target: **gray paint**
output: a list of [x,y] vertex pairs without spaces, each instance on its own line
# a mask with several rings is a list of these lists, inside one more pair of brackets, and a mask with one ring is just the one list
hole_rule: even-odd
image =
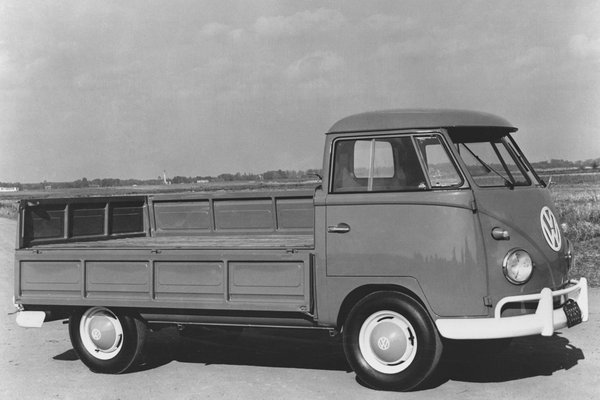
[[[100,227],[100,212],[72,212],[79,207],[97,204],[127,203],[128,199],[56,199],[39,202],[54,210],[64,208],[62,229],[48,230],[57,237],[33,242],[18,238],[21,249],[16,252],[15,294],[18,303],[29,305],[140,307],[146,310],[144,315],[216,310],[225,311],[210,317],[212,323],[230,321],[229,312],[267,312],[283,324],[296,325],[302,320],[315,326],[336,327],[354,294],[383,289],[403,290],[422,300],[433,319],[443,316],[487,316],[492,309],[484,304],[510,294],[539,292],[542,287],[556,288],[566,277],[565,246],[557,252],[549,251],[539,230],[539,209],[552,203],[547,190],[539,186],[512,188],[479,188],[471,178],[445,129],[452,126],[489,126],[513,131],[512,125],[502,118],[479,112],[406,110],[360,114],[335,123],[325,141],[323,183],[315,192],[266,192],[211,194],[160,195],[134,198],[143,202],[143,238],[134,231],[122,233],[118,239],[111,236],[110,227],[125,220],[124,226],[136,226],[140,212],[121,207],[119,214],[105,212],[102,241],[84,242],[69,230],[71,218],[83,221],[89,217]],[[410,135],[414,133],[442,135],[465,183],[459,188],[405,192],[328,194],[332,143],[337,137],[385,135]],[[524,286],[513,286],[503,277],[499,264],[508,250],[518,246],[530,252],[536,263],[534,277]],[[495,241],[489,232],[498,225],[510,230],[511,240]],[[328,227],[344,222],[352,228],[347,234],[327,233]],[[236,322],[261,323],[267,316],[236,315]],[[297,246],[285,242],[293,234],[308,236]],[[26,238],[33,226],[25,226],[22,232]],[[21,225],[28,210],[21,211]],[[199,237],[211,239],[200,244]]]
[[494,127],[505,128],[511,131],[517,131],[516,127],[505,119],[492,114],[473,111],[440,109],[442,110],[420,109],[399,109],[367,112],[349,116],[338,121],[329,129],[328,133],[362,132],[407,129],[420,129],[450,127]]

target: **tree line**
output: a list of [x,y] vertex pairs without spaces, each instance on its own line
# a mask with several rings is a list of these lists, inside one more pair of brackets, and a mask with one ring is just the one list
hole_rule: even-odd
[[[248,173],[224,173],[217,176],[175,176],[167,179],[167,184],[185,184],[215,182],[250,181],[270,181],[301,180],[314,179],[322,174],[320,169],[297,170],[283,170],[279,169],[264,172],[260,174]],[[161,185],[165,183],[162,175],[156,178],[143,180],[137,179],[103,178],[89,179],[85,177],[71,182],[51,182],[45,181],[37,183],[20,183],[0,182],[0,187],[16,187],[20,190],[41,190],[50,188],[54,189],[77,188],[111,187],[153,185]]]
[[600,158],[595,159],[590,159],[582,161],[572,161],[560,159],[553,159],[545,161],[535,162],[531,163],[534,168],[539,170],[548,169],[555,169],[559,168],[570,169],[598,169],[600,165]]
[[[170,184],[186,184],[212,182],[257,181],[271,181],[312,179],[322,174],[321,169],[296,170],[283,170],[279,169],[266,171],[260,174],[250,173],[224,173],[217,176],[175,176],[166,180]],[[126,186],[159,185],[164,184],[162,175],[156,178],[143,180],[137,179],[99,178],[89,180],[85,177],[71,182],[49,182],[45,181],[37,183],[0,182],[0,187],[15,187],[19,190],[41,190],[51,187],[52,189],[75,188],[113,187]],[[574,162],[560,159],[555,159],[531,163],[534,168],[539,170],[560,168],[567,169],[588,169],[597,170],[600,166],[600,158]]]

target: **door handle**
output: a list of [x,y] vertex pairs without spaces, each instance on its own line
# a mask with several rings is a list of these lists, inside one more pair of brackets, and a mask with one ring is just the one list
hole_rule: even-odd
[[349,225],[345,223],[340,223],[336,226],[328,226],[328,232],[331,233],[346,233],[350,231],[351,230]]

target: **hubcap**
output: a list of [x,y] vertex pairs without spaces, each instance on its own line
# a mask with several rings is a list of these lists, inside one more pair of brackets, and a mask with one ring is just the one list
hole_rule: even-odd
[[383,373],[392,374],[400,372],[406,369],[412,362],[416,356],[417,342],[414,329],[410,322],[402,315],[393,311],[383,310],[375,313],[368,317],[364,322],[359,333],[359,347],[362,355],[369,365],[376,370]]
[[92,341],[100,350],[105,351],[111,348],[115,344],[117,335],[116,332],[115,327],[109,317],[102,315],[97,315],[92,317],[89,324],[89,335]]
[[376,357],[387,363],[393,363],[402,358],[406,351],[407,347],[407,340],[404,332],[395,324],[389,320],[385,320],[377,324],[371,333],[370,340],[370,346]]
[[86,311],[81,318],[79,330],[81,340],[84,347],[87,352],[94,357],[101,360],[106,360],[114,358],[122,348],[123,340],[123,328],[117,316],[108,309],[103,307],[93,307]]

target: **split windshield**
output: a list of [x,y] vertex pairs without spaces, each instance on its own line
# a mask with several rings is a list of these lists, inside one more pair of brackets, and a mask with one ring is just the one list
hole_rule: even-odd
[[451,136],[455,145],[469,172],[476,184],[481,187],[494,187],[505,186],[511,188],[515,186],[531,186],[533,174],[529,174],[530,168],[518,150],[513,144],[506,132],[502,133],[474,132],[470,130],[465,132],[452,132]]

